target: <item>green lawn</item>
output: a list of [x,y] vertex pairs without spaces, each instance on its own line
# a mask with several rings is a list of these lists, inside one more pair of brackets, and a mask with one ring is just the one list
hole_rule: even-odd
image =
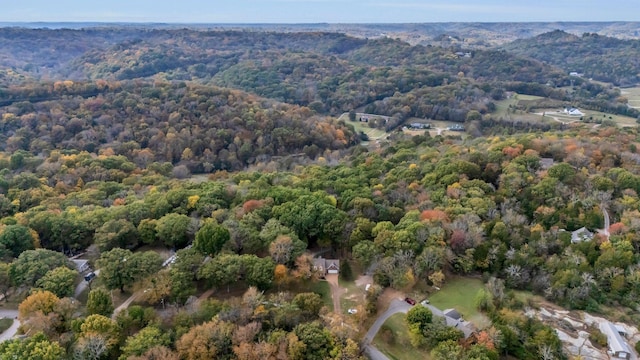
[[374,339],[373,344],[377,349],[386,355],[391,359],[399,360],[430,359],[430,354],[426,351],[414,348],[410,342],[408,331],[405,321],[406,314],[396,314],[388,319],[382,327]]
[[621,94],[628,99],[628,102],[630,106],[636,108],[640,108],[640,87],[636,87],[632,88],[626,88],[621,90]]
[[311,284],[309,291],[320,294],[322,298],[324,304],[329,310],[333,311],[333,304],[331,296],[330,286],[329,286],[328,282],[324,281],[316,281]]
[[346,281],[342,279],[339,279],[339,283],[342,288],[346,289],[346,293],[342,295],[340,300],[341,304],[342,312],[346,314],[349,308],[354,308],[358,305],[365,305],[365,294],[364,290],[356,286],[355,281]]
[[12,325],[14,320],[9,318],[0,318],[0,333],[2,333],[8,329]]
[[471,322],[479,328],[482,328],[490,324],[488,318],[477,310],[475,304],[475,299],[479,290],[484,288],[484,285],[480,279],[472,278],[454,278],[447,281],[445,285],[438,291],[429,296],[431,304],[442,310],[454,308],[463,315],[465,319]]
[[[344,113],[337,119],[345,121],[345,123],[349,124],[353,126],[357,132],[364,132],[368,136],[370,140],[375,140],[380,139],[386,137],[387,133],[383,130],[375,128],[370,128],[367,123],[362,122],[358,121],[360,117],[360,114],[358,114],[355,121],[350,121],[348,117],[348,113]],[[370,117],[375,117],[375,115],[367,115]]]

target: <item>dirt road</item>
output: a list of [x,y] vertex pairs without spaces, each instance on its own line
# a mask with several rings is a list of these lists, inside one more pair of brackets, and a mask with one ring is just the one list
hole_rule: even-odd
[[328,274],[325,278],[327,282],[328,282],[330,286],[333,304],[334,309],[334,313],[338,314],[342,314],[340,298],[345,293],[345,289],[341,288],[339,284],[339,279],[337,274]]

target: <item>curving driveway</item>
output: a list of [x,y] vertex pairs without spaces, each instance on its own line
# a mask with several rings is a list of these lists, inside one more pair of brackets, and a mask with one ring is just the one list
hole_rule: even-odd
[[14,319],[13,325],[4,332],[0,334],[0,342],[6,341],[11,339],[17,333],[20,323],[17,318],[18,314],[18,310],[0,309],[0,318],[10,318]]
[[388,357],[376,349],[372,344],[372,342],[378,332],[387,319],[398,313],[407,313],[412,307],[412,306],[400,299],[394,299],[390,304],[388,309],[381,315],[375,321],[366,334],[363,340],[365,353],[371,360],[389,360]]

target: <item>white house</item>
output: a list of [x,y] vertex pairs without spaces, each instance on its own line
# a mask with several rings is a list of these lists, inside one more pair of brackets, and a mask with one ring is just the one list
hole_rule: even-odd
[[581,228],[572,232],[571,238],[571,242],[574,243],[578,243],[586,241],[591,241],[589,240],[593,239],[594,234],[584,227]]
[[600,325],[600,331],[607,336],[609,349],[609,354],[618,359],[629,359],[631,355],[632,351],[627,343],[622,337],[617,327],[613,324],[609,322],[601,322]]
[[584,116],[585,114],[578,109],[576,108],[565,108],[564,111],[564,113],[570,116]]

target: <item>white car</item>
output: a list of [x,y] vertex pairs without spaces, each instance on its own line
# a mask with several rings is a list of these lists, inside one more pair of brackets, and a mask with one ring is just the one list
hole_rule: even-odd
[[431,302],[427,299],[426,299],[422,301],[421,300],[421,305],[426,306]]
[[349,308],[351,309],[348,309],[348,313],[351,314],[355,314],[357,313],[357,309],[353,308]]

